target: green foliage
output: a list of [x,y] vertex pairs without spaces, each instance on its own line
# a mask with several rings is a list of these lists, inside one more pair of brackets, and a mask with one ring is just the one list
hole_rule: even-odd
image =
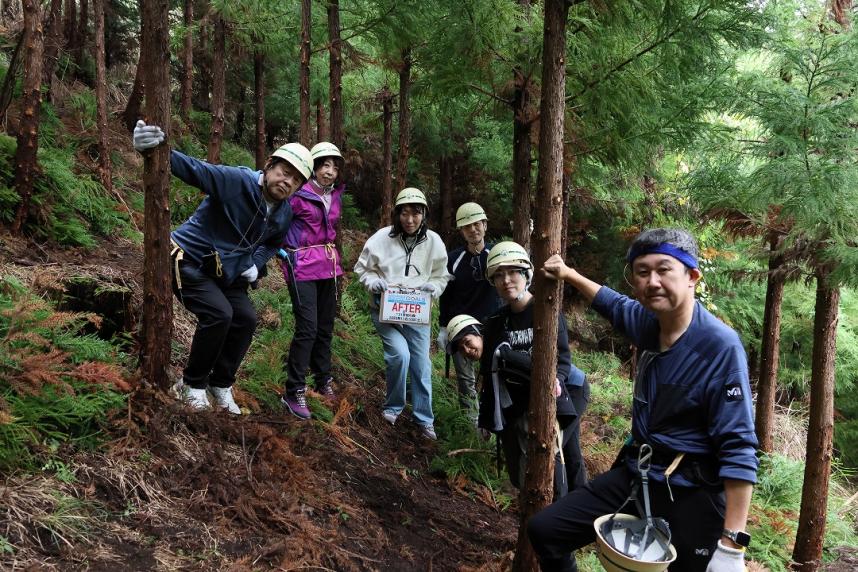
[[96,119],[97,106],[94,92],[89,90],[82,90],[71,94],[68,100],[69,105],[80,124],[81,131],[85,131],[93,129],[96,125],[97,117]]

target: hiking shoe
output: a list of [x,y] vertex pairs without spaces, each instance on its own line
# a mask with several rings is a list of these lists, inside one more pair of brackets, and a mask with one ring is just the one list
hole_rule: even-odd
[[292,394],[286,393],[281,397],[281,401],[284,407],[288,409],[290,413],[301,419],[311,419],[311,413],[307,405],[305,393],[305,390],[299,390]]
[[214,398],[215,404],[217,407],[228,410],[231,414],[241,415],[241,410],[234,400],[232,387],[223,388],[221,387],[210,386],[209,391]]
[[390,424],[393,425],[395,424],[398,418],[398,415],[389,411],[385,410],[382,413],[383,419]]
[[194,410],[209,410],[211,406],[205,389],[197,389],[184,384],[182,380],[173,385],[170,392],[178,399]]
[[320,383],[317,381],[318,393],[322,395],[326,400],[331,401],[335,400],[336,397],[333,385],[333,377],[328,377],[325,381]]
[[437,440],[437,436],[434,429],[434,427],[431,423],[430,425],[422,425],[418,427],[420,427],[421,435],[426,438],[433,441]]

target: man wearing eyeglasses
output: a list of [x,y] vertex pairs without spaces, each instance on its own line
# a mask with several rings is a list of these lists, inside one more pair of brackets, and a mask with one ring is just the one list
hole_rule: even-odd
[[[447,325],[452,318],[460,314],[467,314],[482,322],[500,307],[500,300],[494,287],[486,278],[485,273],[487,256],[492,245],[486,243],[487,218],[484,209],[476,203],[468,202],[460,206],[456,213],[456,224],[465,244],[448,252],[448,270],[454,277],[440,298],[440,327],[437,341],[439,348],[447,348]],[[465,357],[461,352],[456,351],[451,357],[455,367],[460,405],[475,422],[477,414],[476,403],[476,375],[473,362]]]

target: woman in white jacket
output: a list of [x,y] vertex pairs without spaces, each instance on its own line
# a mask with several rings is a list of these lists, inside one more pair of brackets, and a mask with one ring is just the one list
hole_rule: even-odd
[[405,188],[397,195],[392,216],[392,225],[379,230],[368,239],[354,268],[359,280],[373,294],[372,320],[383,342],[387,387],[383,418],[394,425],[406,405],[406,375],[410,374],[413,416],[425,438],[435,440],[432,394],[430,350],[430,325],[380,323],[377,309],[380,295],[389,285],[423,289],[437,301],[451,277],[447,270],[447,254],[445,246],[438,234],[428,229],[425,221],[428,205],[424,194],[416,188]]

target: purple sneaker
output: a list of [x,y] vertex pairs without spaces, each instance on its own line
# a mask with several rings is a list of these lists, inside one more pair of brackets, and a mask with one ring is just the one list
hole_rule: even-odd
[[333,385],[333,377],[328,377],[322,382],[317,382],[317,390],[319,394],[328,401],[334,401],[336,398],[336,396]]
[[281,402],[284,407],[288,409],[290,413],[301,419],[311,419],[311,413],[307,405],[304,389],[295,392],[295,394],[284,394],[281,398]]

